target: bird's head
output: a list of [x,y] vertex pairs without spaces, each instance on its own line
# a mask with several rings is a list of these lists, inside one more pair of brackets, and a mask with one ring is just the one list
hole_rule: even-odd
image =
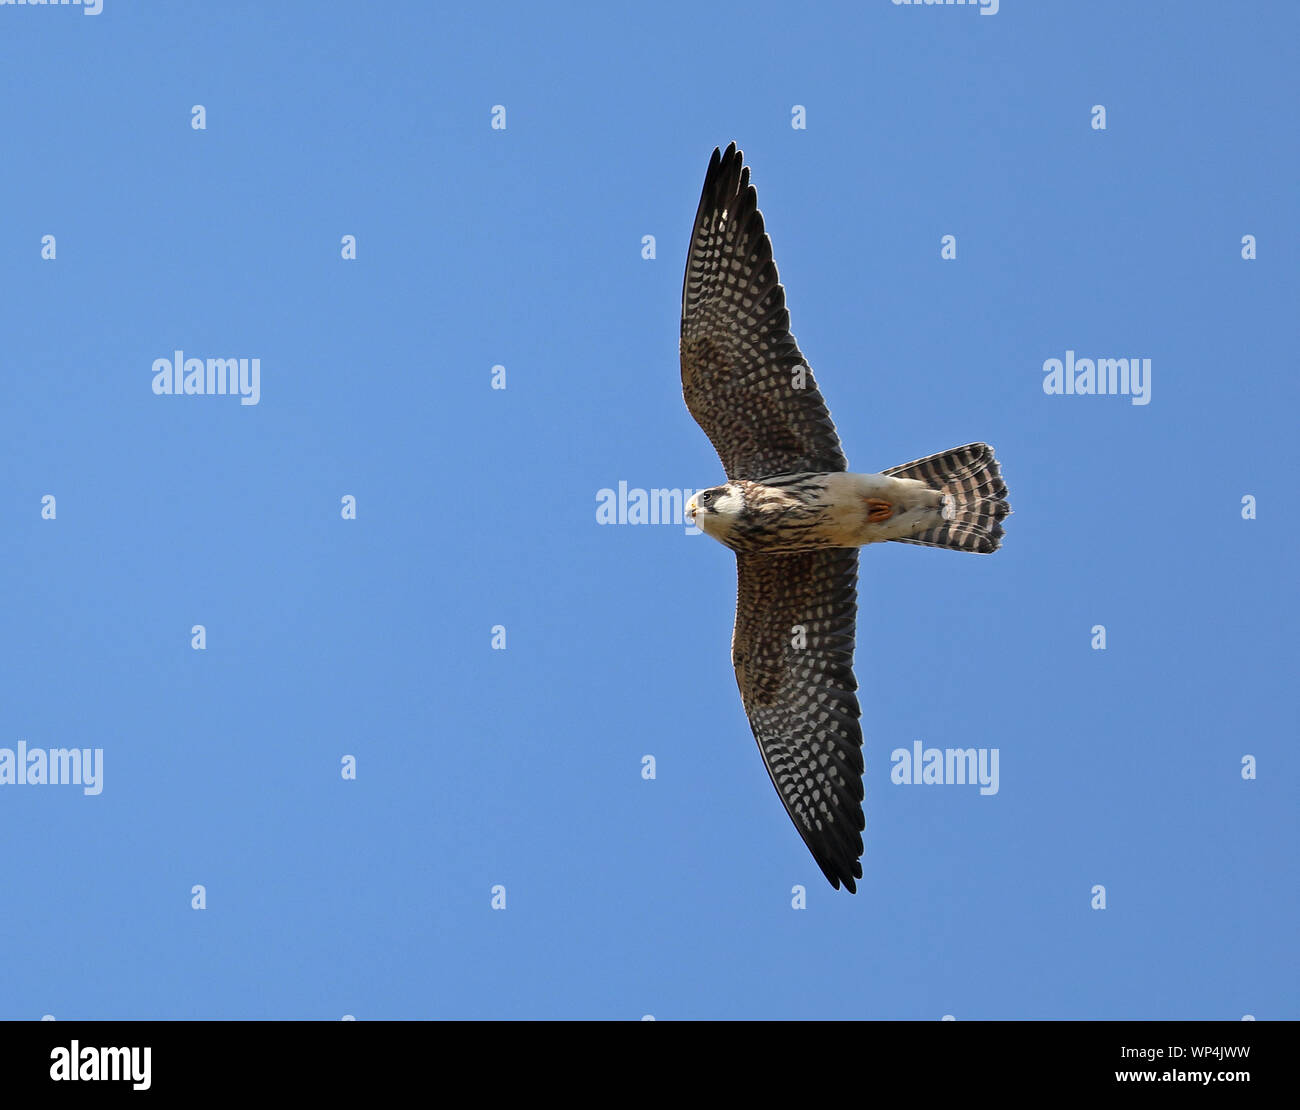
[[685,506],[686,516],[704,532],[725,543],[728,536],[737,525],[745,506],[743,490],[733,482],[725,485],[703,490],[693,496]]

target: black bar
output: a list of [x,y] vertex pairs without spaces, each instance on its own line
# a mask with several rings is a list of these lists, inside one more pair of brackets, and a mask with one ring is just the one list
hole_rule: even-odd
[[[1234,1105],[1294,1088],[1296,1025],[1288,1022],[1054,1022],[740,1023],[676,1022],[662,1019],[654,1022],[113,1022],[8,1022],[0,1032],[0,1074],[8,1105],[29,1105],[10,1096],[107,1093],[138,1098],[277,1092],[366,1097],[412,1085],[430,1093],[449,1092],[448,1083],[466,1080],[487,1098],[516,1089],[531,1098],[551,1090],[603,1092],[611,1105],[655,1088],[699,1091],[690,1076],[740,1092],[756,1083],[768,1094],[787,1089],[815,1097],[819,1085],[833,1080],[836,1095],[878,1097],[897,1087],[930,1097],[945,1090],[968,1098],[980,1092],[1109,1094],[1125,1088],[1186,1096],[1200,1090]],[[128,1074],[117,1080],[88,1078],[102,1067],[108,1075],[115,1066]],[[75,1048],[79,1078],[65,1078],[72,1062]]]

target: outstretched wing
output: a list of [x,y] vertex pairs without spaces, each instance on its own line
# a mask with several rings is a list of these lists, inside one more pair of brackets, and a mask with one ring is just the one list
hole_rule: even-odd
[[767,234],[743,157],[732,142],[724,153],[713,151],[692,233],[684,281],[680,348],[683,391],[688,409],[713,443],[729,479],[754,479],[786,473],[843,471],[848,468],[829,412],[789,327],[789,316]]
[[802,837],[831,885],[856,892],[855,879],[861,878],[862,831],[864,827],[860,711],[852,665],[855,640],[857,549],[825,549],[785,554],[738,554],[738,600],[732,652],[743,703],[769,774]]

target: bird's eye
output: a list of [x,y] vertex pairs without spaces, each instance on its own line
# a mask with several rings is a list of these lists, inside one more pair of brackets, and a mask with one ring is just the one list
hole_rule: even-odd
[[701,503],[706,504],[710,502],[713,498],[712,492],[705,492],[701,494],[700,499]]

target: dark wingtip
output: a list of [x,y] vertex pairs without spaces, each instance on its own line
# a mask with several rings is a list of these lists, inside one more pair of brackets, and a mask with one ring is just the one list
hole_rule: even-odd
[[825,863],[818,857],[817,862],[824,875],[835,890],[840,890],[841,884],[848,893],[853,894],[857,893],[856,880],[862,877],[862,868],[859,860],[854,860],[850,867],[842,867],[829,861]]
[[735,165],[743,165],[744,154],[738,148],[736,143],[732,140],[724,150],[720,152],[715,146],[714,154],[710,162],[711,173],[716,167],[719,172],[730,171]]

